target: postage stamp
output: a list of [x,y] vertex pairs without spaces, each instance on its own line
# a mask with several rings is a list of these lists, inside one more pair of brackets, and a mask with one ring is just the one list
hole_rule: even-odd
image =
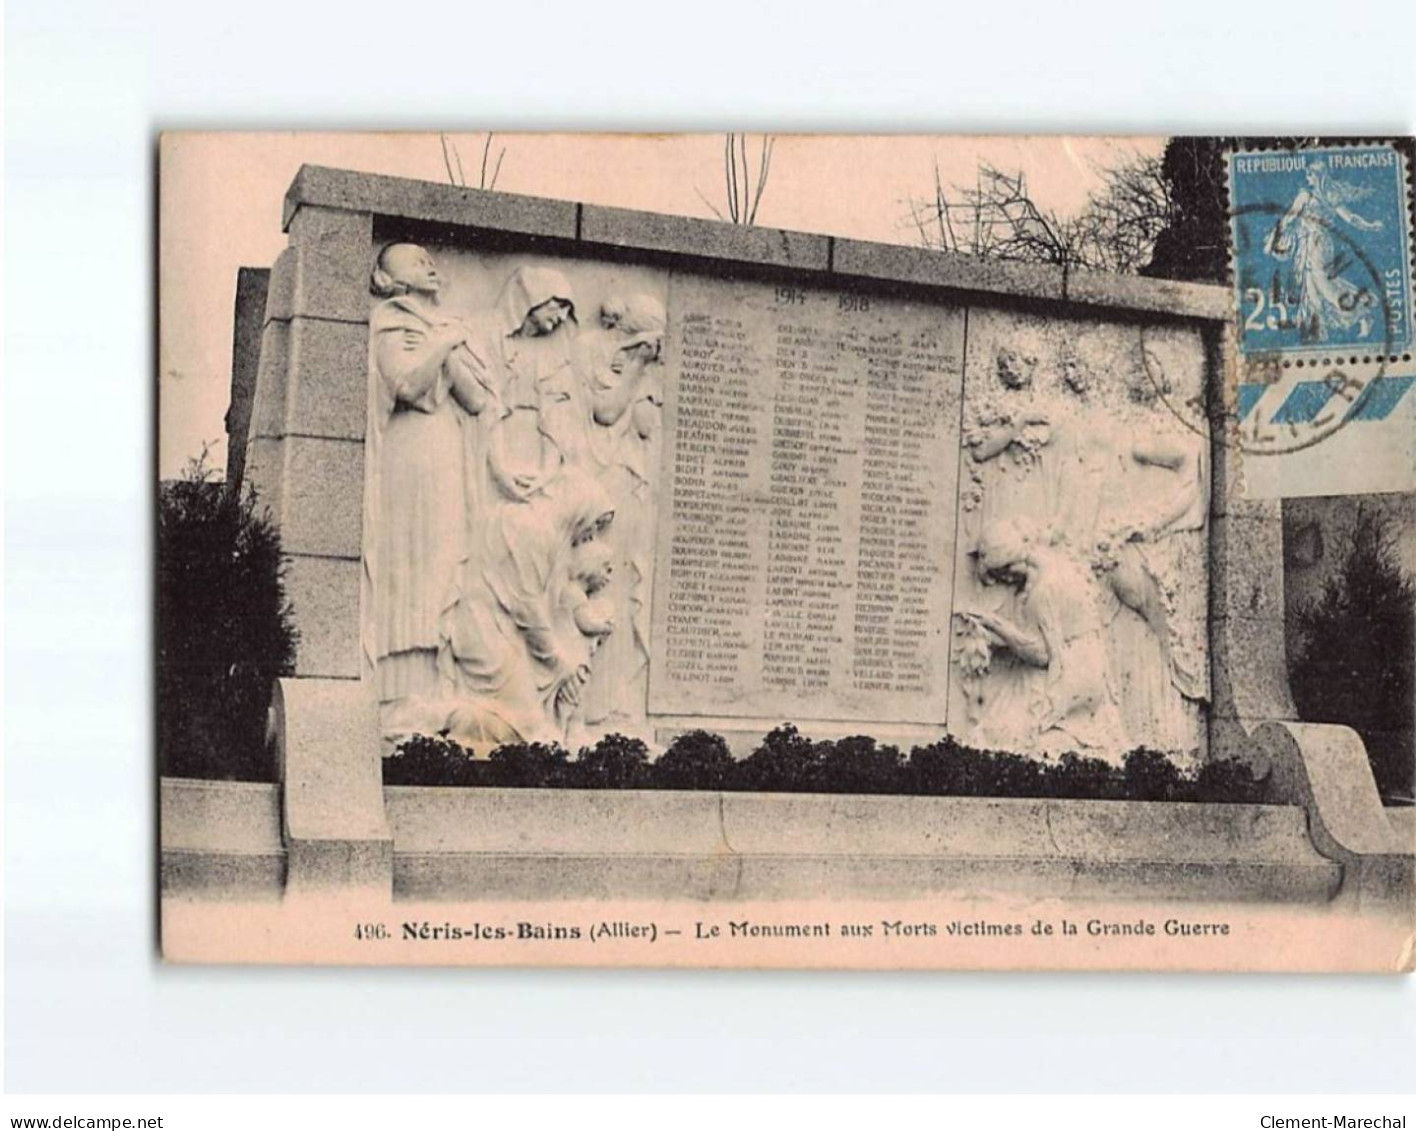
[[[1393,144],[1373,143],[1299,149],[1239,151],[1228,155],[1232,264],[1238,357],[1236,410],[1238,438],[1246,455],[1284,456],[1277,464],[1246,466],[1249,492],[1261,495],[1407,489],[1413,475],[1406,395],[1412,385],[1412,248],[1410,174],[1404,153]],[[1356,423],[1351,442],[1393,449],[1376,481],[1366,482],[1373,460],[1334,461],[1330,441]],[[1342,469],[1363,469],[1363,484],[1352,483]],[[1304,464],[1310,474],[1297,474],[1295,460]]]
[[1229,157],[1234,283],[1241,355],[1332,355],[1347,360],[1404,354],[1412,344],[1411,306],[1412,292],[1410,209],[1405,158],[1393,145],[1374,145],[1232,153]]

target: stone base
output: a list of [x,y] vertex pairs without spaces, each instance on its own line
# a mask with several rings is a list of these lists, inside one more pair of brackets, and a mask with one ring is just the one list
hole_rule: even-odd
[[[1033,898],[1181,900],[1326,904],[1343,885],[1343,867],[1318,853],[1308,839],[1303,810],[1294,806],[1215,805],[1049,800],[390,787],[384,790],[393,842],[389,856],[394,898],[403,901],[618,899],[775,900],[821,897],[899,899],[944,894],[1007,894]],[[278,837],[278,787],[167,780],[163,784],[163,894],[217,899],[278,898],[287,857]],[[324,859],[294,844],[289,856],[292,879],[311,869],[326,876],[337,848],[329,842]],[[382,856],[360,861],[348,841],[350,855],[339,865],[355,873],[382,865]],[[209,820],[217,809],[244,809],[246,820]]]
[[1274,797],[1301,805],[1307,811],[1310,837],[1318,850],[1344,867],[1343,897],[1353,903],[1390,902],[1403,905],[1416,927],[1416,859],[1409,841],[1403,840],[1383,807],[1360,736],[1348,727],[1326,724],[1269,721],[1255,728],[1254,741],[1271,768],[1270,787]]
[[286,875],[286,849],[282,838],[280,788],[274,784],[163,779],[160,787],[161,889],[164,896],[249,900],[278,900],[284,891]]
[[701,899],[744,900],[831,898],[893,899],[944,894],[1324,903],[1340,888],[1342,870],[1309,843],[1301,810],[1294,807],[1093,801],[714,793],[389,787],[385,795],[395,842],[394,897],[411,900]]
[[387,899],[391,895],[393,843],[384,810],[381,761],[375,740],[378,711],[362,682],[349,680],[282,679],[278,683],[272,706],[283,788],[283,834],[288,853],[287,895],[349,895]]

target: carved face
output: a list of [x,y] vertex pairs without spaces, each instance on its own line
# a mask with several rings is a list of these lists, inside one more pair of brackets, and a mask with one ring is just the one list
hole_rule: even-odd
[[658,344],[652,341],[644,340],[624,347],[617,351],[611,362],[611,370],[616,373],[621,373],[635,363],[648,364],[654,361],[658,357],[659,351]]
[[1168,395],[1171,391],[1171,385],[1160,360],[1155,353],[1143,347],[1136,352],[1136,363],[1129,377],[1128,396],[1133,403],[1144,406],[1149,406],[1155,403],[1161,395]]
[[1062,381],[1066,388],[1075,394],[1082,395],[1089,391],[1091,383],[1090,377],[1086,370],[1076,358],[1064,358],[1061,364]]
[[1007,388],[1016,390],[1028,387],[1032,380],[1032,370],[1035,363],[1035,358],[1022,356],[1015,351],[1006,347],[999,350],[996,360],[996,367],[1000,382]]
[[551,335],[569,317],[570,305],[558,299],[552,299],[537,306],[528,313],[522,328],[523,336],[539,337]]
[[1026,533],[1016,523],[1009,520],[1001,520],[990,524],[981,532],[978,544],[972,554],[980,581],[986,585],[1000,584],[1015,588],[1024,586],[1031,575],[1031,564]]
[[380,266],[395,282],[414,294],[437,295],[441,288],[441,282],[432,259],[426,250],[416,244],[395,244],[385,249],[380,259]]
[[613,566],[607,562],[594,568],[585,570],[580,576],[580,580],[587,594],[594,595],[607,587],[610,582]]
[[619,326],[624,316],[624,301],[617,297],[611,297],[606,299],[602,305],[600,315],[600,326],[607,331],[612,331]]
[[593,541],[581,543],[575,551],[574,574],[575,580],[579,582],[585,593],[592,596],[607,587],[613,574],[613,553],[604,543]]

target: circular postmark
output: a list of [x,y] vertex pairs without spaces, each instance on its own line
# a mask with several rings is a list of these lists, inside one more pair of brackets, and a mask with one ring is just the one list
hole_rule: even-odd
[[[1381,317],[1381,349],[1334,345],[1244,352],[1241,346],[1246,322],[1241,304],[1235,303],[1235,352],[1221,351],[1217,372],[1201,395],[1179,401],[1140,330],[1140,363],[1157,397],[1183,425],[1247,455],[1285,455],[1311,447],[1336,434],[1354,415],[1353,409],[1384,374],[1395,351],[1392,310],[1377,269],[1368,254],[1347,233],[1323,217],[1311,217],[1309,222],[1321,224],[1338,252],[1317,267],[1330,281],[1346,271],[1364,277],[1363,284],[1344,296],[1354,316]],[[1257,410],[1257,400],[1269,387],[1285,382],[1293,386],[1288,398],[1276,414]],[[1288,205],[1264,202],[1245,206],[1231,212],[1231,221],[1254,215],[1273,217],[1275,230]],[[1249,228],[1240,222],[1230,227],[1240,242],[1249,240]],[[1279,302],[1267,318],[1287,318],[1286,304]],[[1235,247],[1235,260],[1248,248]],[[1295,322],[1285,327],[1302,331]]]

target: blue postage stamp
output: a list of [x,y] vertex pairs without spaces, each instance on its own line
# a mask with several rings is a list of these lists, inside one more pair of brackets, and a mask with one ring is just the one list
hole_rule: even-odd
[[1410,210],[1405,156],[1391,145],[1373,144],[1306,149],[1240,152],[1229,154],[1232,252],[1240,354],[1248,358],[1320,355],[1372,362],[1399,360],[1412,345],[1412,288]]

